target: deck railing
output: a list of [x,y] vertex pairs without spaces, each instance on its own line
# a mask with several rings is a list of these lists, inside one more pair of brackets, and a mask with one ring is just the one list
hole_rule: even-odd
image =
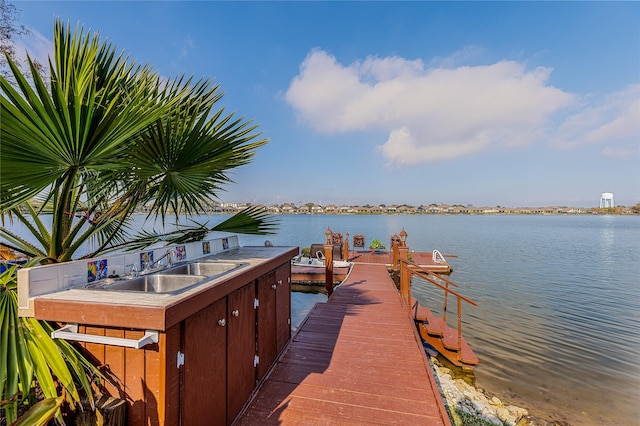
[[400,260],[400,291],[404,302],[409,312],[409,315],[412,316],[411,280],[414,275],[424,280],[435,287],[444,291],[443,314],[443,320],[446,325],[448,295],[456,297],[457,301],[457,349],[459,354],[462,348],[462,301],[466,302],[473,306],[477,306],[477,303],[463,296],[450,288],[459,286],[455,283],[440,275],[427,270],[414,263],[404,260]]

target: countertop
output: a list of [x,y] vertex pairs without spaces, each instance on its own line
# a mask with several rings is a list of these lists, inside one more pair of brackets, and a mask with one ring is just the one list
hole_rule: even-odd
[[[220,277],[204,283],[177,294],[160,294],[93,290],[77,287],[53,293],[34,297],[35,318],[43,320],[111,327],[125,327],[134,329],[163,331],[210,304],[283,264],[290,264],[290,260],[298,254],[298,247],[276,247],[248,246],[229,250],[206,256],[206,259],[232,261],[248,263],[245,267],[230,272]],[[189,262],[205,259],[189,259]]]

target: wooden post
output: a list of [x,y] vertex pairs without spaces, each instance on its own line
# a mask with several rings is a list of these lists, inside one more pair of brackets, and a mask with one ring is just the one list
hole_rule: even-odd
[[324,246],[325,258],[325,287],[327,291],[328,296],[331,296],[333,289],[333,244],[327,244]]
[[325,232],[326,241],[324,246],[325,264],[325,286],[328,296],[331,296],[333,289],[333,234],[329,226]]
[[409,304],[409,300],[407,296],[408,295],[408,291],[406,283],[406,277],[409,272],[407,267],[406,264],[400,264],[400,289],[401,295],[405,303]]
[[399,254],[399,258],[403,260],[408,261],[408,256],[409,248],[405,246],[398,248]]
[[343,247],[343,259],[344,261],[348,261],[349,251],[349,233],[347,232]]
[[398,272],[399,268],[399,251],[398,242],[394,239],[392,242],[393,263],[393,270]]

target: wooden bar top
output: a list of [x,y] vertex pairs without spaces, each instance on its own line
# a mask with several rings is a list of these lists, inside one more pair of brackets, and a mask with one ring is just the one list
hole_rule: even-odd
[[177,294],[158,294],[138,292],[91,290],[80,288],[74,288],[34,297],[34,317],[41,320],[61,322],[164,331],[208,305],[281,265],[290,261],[298,252],[298,247],[259,247],[242,247],[206,256],[209,259],[246,262],[247,266]]

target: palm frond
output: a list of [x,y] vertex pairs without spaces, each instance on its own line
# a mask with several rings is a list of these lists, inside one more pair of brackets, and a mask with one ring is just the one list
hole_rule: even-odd
[[269,214],[264,207],[255,205],[256,206],[250,206],[219,224],[211,228],[211,231],[230,232],[251,235],[266,235],[275,234],[277,230],[279,221],[275,216]]

